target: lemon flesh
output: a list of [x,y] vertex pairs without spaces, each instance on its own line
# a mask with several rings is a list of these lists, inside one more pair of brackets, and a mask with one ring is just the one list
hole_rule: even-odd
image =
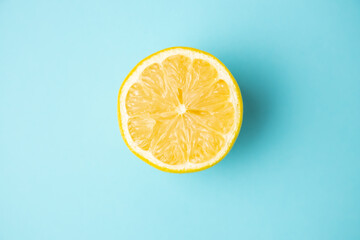
[[133,69],[125,80],[119,92],[118,111],[120,128],[124,139],[130,149],[139,157],[156,168],[170,172],[191,172],[205,169],[219,162],[227,153],[233,144],[240,129],[242,118],[242,100],[238,85],[230,73],[222,63],[210,54],[195,49],[179,47],[164,50],[154,54],[143,60]]

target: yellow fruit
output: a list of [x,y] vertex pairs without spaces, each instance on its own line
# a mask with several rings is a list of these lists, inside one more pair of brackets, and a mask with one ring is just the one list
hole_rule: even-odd
[[160,51],[142,60],[128,75],[121,86],[118,97],[118,115],[120,130],[126,144],[133,153],[149,164],[163,171],[178,173],[183,173],[203,170],[212,166],[219,162],[230,150],[235,141],[241,127],[243,108],[241,95],[238,85],[229,71],[220,61],[210,54],[196,49],[184,47],[175,47]]

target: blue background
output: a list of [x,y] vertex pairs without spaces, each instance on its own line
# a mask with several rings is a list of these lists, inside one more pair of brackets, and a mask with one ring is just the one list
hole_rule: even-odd
[[[360,2],[355,0],[322,0],[182,1],[20,1],[0,0],[0,240],[84,239],[360,239]],[[117,119],[117,96],[120,85],[127,74],[141,59],[154,52],[172,46],[189,46],[210,52],[225,63],[238,81],[244,100],[244,123],[238,139],[233,149],[221,163],[203,172],[181,175],[165,173],[151,167],[135,157],[127,148],[120,135]]]

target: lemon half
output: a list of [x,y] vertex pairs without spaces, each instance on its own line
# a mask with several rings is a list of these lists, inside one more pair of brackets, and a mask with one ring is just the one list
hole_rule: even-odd
[[185,173],[203,170],[216,164],[229,152],[237,137],[242,122],[243,106],[240,90],[235,80],[227,68],[216,58],[210,54],[196,49],[185,47],[173,47],[154,53],[137,64],[124,81],[120,89],[118,97],[118,118],[121,133],[126,144],[134,154],[152,166],[164,171],[176,173]]

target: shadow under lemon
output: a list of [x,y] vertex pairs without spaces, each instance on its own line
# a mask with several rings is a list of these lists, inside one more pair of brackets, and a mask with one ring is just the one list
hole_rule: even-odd
[[270,63],[266,64],[260,59],[252,59],[246,58],[242,59],[232,53],[230,54],[220,54],[216,55],[227,67],[233,75],[239,85],[243,100],[243,120],[240,132],[234,145],[229,153],[215,168],[220,170],[229,169],[235,170],[237,165],[251,164],[264,146],[271,144],[269,140],[269,130],[271,132],[272,119],[276,119],[274,116],[278,109],[278,99],[280,98],[277,86],[279,82],[278,77]]

